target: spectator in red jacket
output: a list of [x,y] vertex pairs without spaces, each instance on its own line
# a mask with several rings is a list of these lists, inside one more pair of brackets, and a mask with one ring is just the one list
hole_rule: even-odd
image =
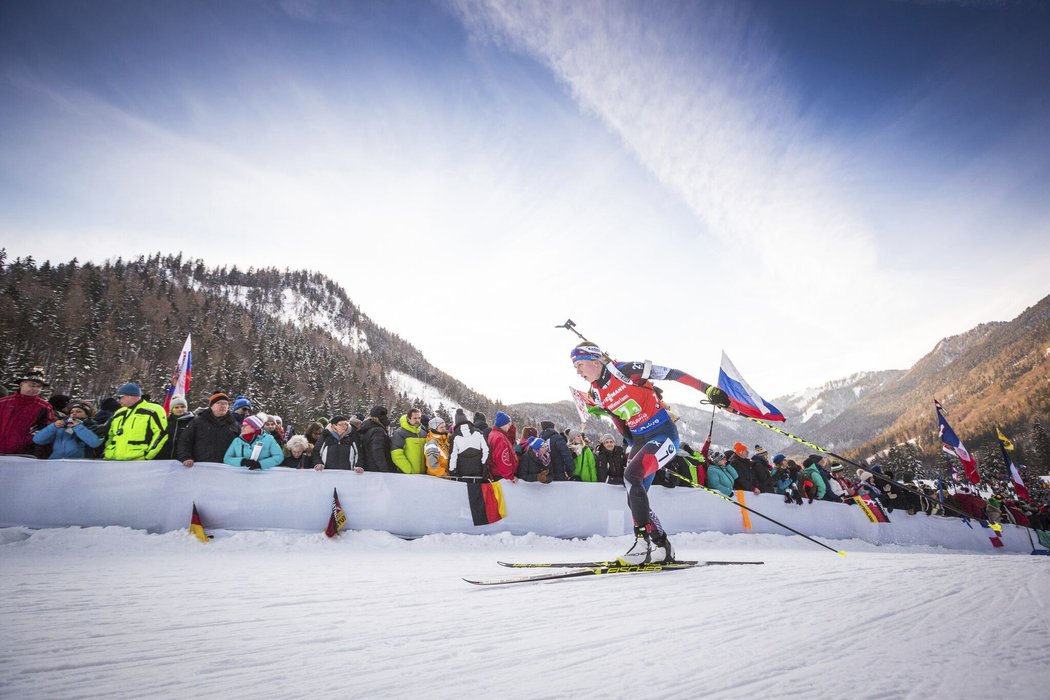
[[489,446],[491,469],[493,480],[509,479],[513,482],[517,481],[518,458],[513,448],[516,441],[516,429],[509,415],[499,410],[495,416],[492,428],[489,433],[487,440]]
[[41,367],[34,367],[17,378],[19,392],[0,398],[0,454],[31,454],[33,449],[32,437],[34,433],[55,421],[52,405],[40,397],[42,390],[49,387]]

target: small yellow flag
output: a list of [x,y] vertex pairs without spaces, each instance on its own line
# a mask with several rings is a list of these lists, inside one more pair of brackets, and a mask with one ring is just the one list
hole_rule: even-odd
[[1013,451],[1014,447],[1012,443],[1002,432],[998,426],[996,428],[998,439],[1002,442],[1004,449],[1009,451]]

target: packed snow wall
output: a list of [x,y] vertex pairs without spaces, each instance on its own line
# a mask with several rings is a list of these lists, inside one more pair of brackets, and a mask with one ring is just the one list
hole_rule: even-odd
[[[337,489],[350,529],[379,529],[410,538],[435,533],[493,534],[503,532],[561,537],[615,536],[630,533],[631,523],[623,486],[569,482],[545,484],[501,481],[508,516],[494,525],[473,526],[465,484],[426,476],[286,469],[254,471],[224,465],[199,463],[189,469],[174,461],[119,462],[68,460],[42,460],[0,456],[0,525],[40,528],[119,525],[158,533],[188,527],[192,504],[196,503],[205,529],[323,531],[331,514],[333,489]],[[929,545],[983,552],[1030,552],[1033,548],[1023,527],[1003,525],[1003,548],[993,549],[989,540],[990,530],[973,521],[893,512],[890,523],[871,523],[858,507],[826,502],[802,505],[786,504],[781,496],[746,494],[746,505],[807,535],[836,539],[858,539],[877,544]],[[784,529],[752,513],[745,519],[741,508],[701,489],[655,487],[649,492],[653,506],[668,532],[787,533]]]

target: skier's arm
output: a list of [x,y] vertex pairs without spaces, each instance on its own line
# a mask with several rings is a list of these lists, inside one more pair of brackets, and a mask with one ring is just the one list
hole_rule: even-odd
[[705,393],[712,403],[724,408],[730,406],[728,398],[722,390],[716,386],[711,385],[680,370],[647,363],[639,363],[635,362],[628,365],[631,381],[658,380],[673,380]]

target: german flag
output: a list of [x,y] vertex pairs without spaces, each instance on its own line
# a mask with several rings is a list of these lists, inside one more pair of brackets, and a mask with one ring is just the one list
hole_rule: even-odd
[[189,532],[203,542],[208,542],[210,538],[204,531],[196,506],[194,501],[192,509],[191,521],[189,527]]
[[494,523],[506,517],[506,509],[501,484],[497,482],[486,482],[478,483],[472,482],[467,484],[468,498],[474,526],[479,526]]

